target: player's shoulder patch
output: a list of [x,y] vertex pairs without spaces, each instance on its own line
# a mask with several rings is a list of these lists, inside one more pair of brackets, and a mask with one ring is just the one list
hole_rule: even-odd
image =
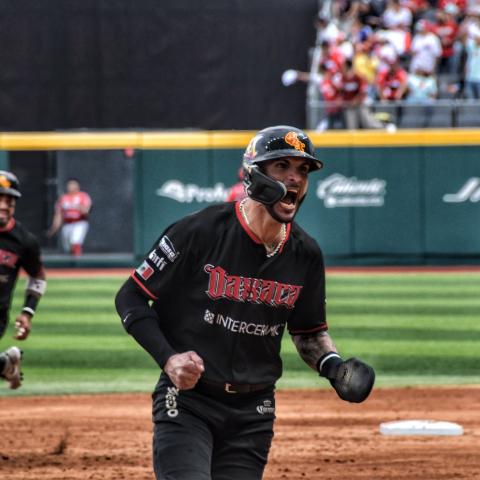
[[158,244],[158,245],[160,249],[168,260],[173,263],[179,255],[180,253],[167,235],[163,235],[160,240]]

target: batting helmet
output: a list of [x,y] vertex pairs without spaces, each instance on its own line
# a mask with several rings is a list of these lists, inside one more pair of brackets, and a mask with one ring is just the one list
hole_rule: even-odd
[[289,126],[276,126],[266,128],[258,132],[251,140],[243,156],[243,167],[245,171],[244,185],[248,196],[255,200],[267,205],[272,205],[280,200],[285,196],[287,191],[284,184],[265,175],[261,170],[261,164],[270,160],[287,157],[295,157],[307,159],[310,164],[310,172],[323,168],[323,163],[315,157],[315,152],[312,142],[304,132],[297,128]]
[[22,196],[19,190],[19,182],[17,177],[13,173],[4,170],[0,170],[0,194],[12,196],[18,198]]

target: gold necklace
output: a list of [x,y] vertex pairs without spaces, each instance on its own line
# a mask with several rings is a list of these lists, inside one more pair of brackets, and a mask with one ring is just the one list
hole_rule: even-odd
[[[282,246],[286,239],[286,227],[285,223],[282,223],[281,228],[281,240],[277,243],[275,247],[272,246],[275,244],[268,244],[263,241],[264,246],[267,251],[266,255],[268,258],[272,257],[277,254]],[[240,202],[239,207],[242,216],[249,227],[251,227],[250,222],[246,213],[245,208],[245,203],[247,199],[245,198]]]

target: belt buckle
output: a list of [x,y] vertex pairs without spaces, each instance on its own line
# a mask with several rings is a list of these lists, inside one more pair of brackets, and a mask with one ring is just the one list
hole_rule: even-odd
[[238,392],[236,391],[231,388],[233,386],[229,383],[225,383],[225,390],[227,393],[234,394]]

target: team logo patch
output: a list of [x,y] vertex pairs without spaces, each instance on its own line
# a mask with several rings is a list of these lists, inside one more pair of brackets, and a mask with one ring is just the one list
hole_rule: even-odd
[[205,322],[210,323],[208,324],[213,324],[214,322],[215,316],[216,315],[207,309],[205,312],[204,317]]
[[173,263],[179,255],[180,253],[176,251],[175,247],[171,241],[167,236],[163,236],[160,241],[159,244],[160,249],[163,251],[169,261]]
[[286,143],[292,146],[297,150],[303,152],[305,151],[305,144],[298,138],[298,134],[295,132],[291,131],[286,134],[284,138]]
[[9,188],[11,187],[11,183],[7,178],[6,176],[2,175],[0,175],[0,186],[4,188]]
[[267,399],[263,401],[263,405],[260,405],[256,407],[257,412],[262,415],[269,414],[274,414],[275,412],[275,407],[272,406],[272,401]]
[[151,277],[154,272],[153,268],[145,261],[136,269],[136,271],[139,276],[145,280],[147,280]]

